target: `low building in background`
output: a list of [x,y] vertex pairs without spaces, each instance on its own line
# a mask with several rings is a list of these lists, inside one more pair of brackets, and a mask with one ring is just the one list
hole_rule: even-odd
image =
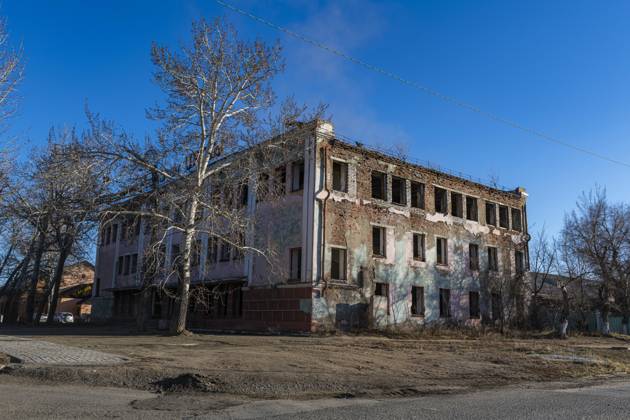
[[[190,304],[189,327],[203,329],[309,331],[337,329],[415,327],[433,323],[448,323],[472,326],[501,319],[525,319],[527,306],[525,289],[528,266],[527,195],[523,188],[504,190],[400,158],[337,138],[330,122],[316,121],[301,125],[289,159],[271,172],[251,178],[241,205],[259,220],[247,241],[266,244],[275,251],[266,257],[244,253],[206,234],[197,238],[198,250],[193,262],[193,289],[207,290],[207,302]],[[155,288],[146,308],[139,308],[143,260],[149,233],[141,221],[131,235],[123,235],[123,220],[109,220],[100,229],[93,303],[93,318],[103,320],[132,320],[145,309],[157,323],[170,317],[174,302],[162,288]],[[256,194],[262,183],[279,183],[283,194],[271,202]],[[166,265],[180,249],[181,236],[173,234],[166,238]]]

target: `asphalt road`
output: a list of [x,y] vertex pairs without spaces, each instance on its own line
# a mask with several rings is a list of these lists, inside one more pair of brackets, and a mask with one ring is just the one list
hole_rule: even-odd
[[630,381],[576,388],[546,385],[529,388],[520,387],[455,395],[439,395],[405,399],[380,400],[360,399],[334,399],[307,401],[280,400],[239,403],[235,401],[221,400],[211,395],[195,396],[185,395],[160,396],[148,392],[111,388],[84,387],[69,385],[48,385],[34,384],[0,374],[0,419],[31,418],[145,418],[149,419],[197,417],[214,419],[263,418],[290,419],[518,419],[630,419]]

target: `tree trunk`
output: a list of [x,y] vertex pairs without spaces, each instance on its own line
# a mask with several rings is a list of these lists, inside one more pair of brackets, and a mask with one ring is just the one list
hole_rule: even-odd
[[65,262],[69,254],[69,250],[65,248],[61,248],[52,281],[50,306],[49,307],[47,317],[47,324],[52,324],[54,320],[53,320],[56,310],[59,297],[59,292],[60,284],[62,279],[65,266]]
[[609,311],[608,305],[604,305],[604,307],[602,310],[602,318],[601,333],[606,336],[610,335],[610,328],[609,315],[610,309]]
[[170,333],[174,335],[180,335],[186,331],[186,325],[190,294],[191,269],[190,271],[192,244],[194,237],[194,225],[198,202],[196,197],[192,199],[188,215],[187,226],[184,232],[184,244],[182,268],[182,272],[179,277],[176,303],[171,321],[170,329]]
[[567,331],[569,320],[570,311],[569,298],[568,292],[566,286],[562,286],[561,289],[563,301],[563,307],[561,313],[561,319],[559,329],[559,337],[563,339],[568,338]]
[[47,227],[47,223],[45,223],[40,231],[38,235],[37,246],[35,252],[33,271],[31,275],[30,283],[26,307],[26,321],[32,324],[34,319],[34,313],[37,290],[37,286],[39,279],[41,261],[45,246],[46,237],[44,233]]

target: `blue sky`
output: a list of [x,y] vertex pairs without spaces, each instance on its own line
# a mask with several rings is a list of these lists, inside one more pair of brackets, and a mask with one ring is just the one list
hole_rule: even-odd
[[[285,48],[286,70],[275,82],[279,96],[294,94],[299,101],[310,103],[326,102],[339,133],[367,143],[382,146],[403,145],[413,157],[482,178],[494,178],[509,187],[524,186],[530,194],[528,209],[531,231],[545,224],[552,233],[560,230],[564,213],[572,209],[579,194],[598,185],[606,187],[611,200],[620,201],[630,198],[630,170],[544,141],[456,107],[340,59],[224,9],[211,0],[148,1],[8,0],[1,5],[14,43],[22,42],[26,58],[26,77],[20,88],[20,113],[13,119],[10,133],[28,148],[44,141],[51,125],[83,125],[85,104],[140,137],[151,133],[152,127],[145,119],[145,109],[163,97],[151,81],[152,67],[149,57],[151,41],[176,47],[188,39],[191,19],[226,15],[245,38],[279,39]],[[593,1],[386,1],[268,1],[232,0],[235,5],[419,83],[535,129],[620,160],[630,161],[630,24],[630,2],[611,1],[604,7]]]

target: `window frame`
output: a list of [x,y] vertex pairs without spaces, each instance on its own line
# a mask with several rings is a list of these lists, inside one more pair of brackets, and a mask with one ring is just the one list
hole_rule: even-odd
[[304,190],[305,167],[304,160],[299,160],[301,161],[296,161],[292,163],[291,170],[291,192],[296,192]]
[[[497,204],[493,202],[487,201],[486,200],[486,205],[485,209],[486,215],[486,225],[495,226],[496,228],[497,224]],[[492,207],[492,211],[490,212],[488,207]],[[492,219],[490,219],[489,215],[492,215]]]
[[[475,243],[469,243],[469,268],[471,272],[479,271],[480,267],[479,249],[479,245]],[[475,252],[473,252],[473,249],[475,249]]]
[[[410,310],[412,316],[417,317],[424,317],[426,312],[425,301],[425,295],[424,286],[412,286],[411,294],[412,304]],[[420,309],[417,307],[420,306]]]
[[448,266],[448,239],[443,237],[436,237],[436,265],[445,267]]
[[[372,256],[375,258],[387,258],[387,228],[383,226],[376,225],[372,225]],[[376,246],[375,242],[376,238],[375,235],[378,230],[378,234],[379,248],[378,253],[376,250]]]
[[[412,259],[415,261],[426,262],[426,234],[422,233],[412,232]],[[416,240],[419,239],[419,241]]]
[[[330,246],[330,276],[331,280],[336,281],[347,281],[347,252],[346,248]],[[333,269],[335,260],[334,255],[336,251],[338,254],[337,263],[339,264],[338,271],[338,276],[333,275],[334,271]],[[341,278],[335,278],[339,276]]]
[[[498,206],[499,210],[499,224],[498,222],[499,227],[506,229],[510,229],[510,219],[509,221],[510,216],[509,211],[509,207],[504,205],[500,205]],[[502,214],[502,210],[505,210],[505,220],[503,220]]]
[[493,246],[488,246],[487,248],[488,260],[488,271],[497,272],[499,271],[498,262],[498,248]]
[[456,192],[452,191],[450,194],[451,198],[450,202],[451,206],[450,213],[453,217],[464,218],[463,194]]
[[[391,202],[396,205],[405,206],[407,205],[407,180],[404,178],[396,176],[391,176],[392,190],[392,197]],[[395,197],[394,193],[394,189],[395,181],[399,186],[400,188],[399,192],[400,198],[397,202],[394,198]]]
[[[434,185],[434,207],[435,213],[439,213],[444,215],[448,215],[448,190]],[[438,191],[442,194],[443,193],[442,199],[438,201]],[[440,203],[440,210],[438,210],[438,202]]]
[[451,318],[452,314],[451,313],[451,303],[450,288],[439,288],[439,318]]
[[[302,275],[301,277],[302,253],[302,247],[294,247],[289,249],[289,281],[301,281]],[[297,261],[294,261],[294,258],[297,258]],[[294,271],[294,266],[295,268],[295,274]]]
[[[348,184],[349,166],[347,162],[343,162],[332,158],[332,190],[337,192],[348,193]],[[334,168],[339,168],[338,173]],[[337,177],[337,173],[338,175],[338,180]]]
[[[387,173],[381,171],[375,170],[371,170],[371,198],[379,200],[387,201]],[[375,196],[376,187],[374,182],[376,178],[380,178],[381,185],[379,191],[380,191],[379,196],[381,197]]]
[[[478,223],[479,217],[478,201],[477,197],[470,196],[466,196],[465,201],[465,209],[466,213],[465,218],[470,221],[477,221]],[[473,204],[470,203],[475,203]]]
[[[480,306],[480,293],[477,291],[469,291],[469,319],[480,319],[481,315]],[[475,297],[473,300],[473,295]],[[473,301],[475,303],[473,306]]]
[[[511,226],[512,230],[516,231],[521,232],[523,231],[522,216],[522,211],[519,209],[515,208],[511,208],[510,210],[511,222]],[[518,223],[515,223],[515,220],[518,220]],[[515,225],[519,225],[516,228]],[[516,215],[517,217],[514,216]]]
[[410,181],[410,205],[412,208],[425,209],[425,184],[420,182]]

